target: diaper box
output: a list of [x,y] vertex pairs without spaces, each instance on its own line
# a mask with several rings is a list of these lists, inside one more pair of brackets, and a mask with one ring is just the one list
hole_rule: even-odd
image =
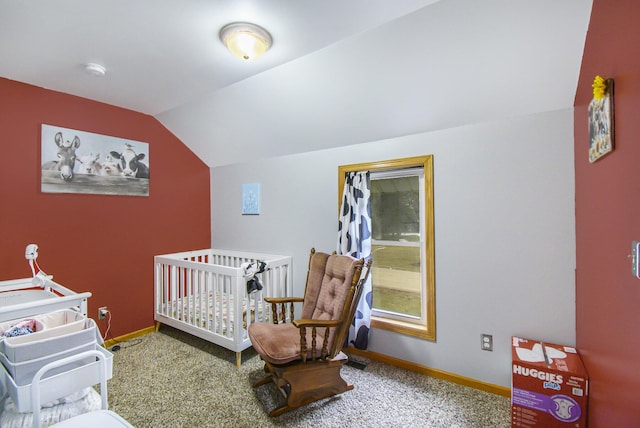
[[545,427],[583,428],[587,426],[588,374],[575,347],[552,344],[512,336],[511,427]]

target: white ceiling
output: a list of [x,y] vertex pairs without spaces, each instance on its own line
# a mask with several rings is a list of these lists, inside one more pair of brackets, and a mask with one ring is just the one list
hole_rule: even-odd
[[[572,107],[592,0],[265,0],[0,0],[0,76],[153,115],[211,167],[255,159],[359,143],[506,117]],[[219,28],[234,21],[248,21],[264,26],[274,38],[273,47],[256,63],[244,63],[229,54],[218,39]],[[97,62],[107,67],[107,75],[99,79],[84,72],[85,63]]]

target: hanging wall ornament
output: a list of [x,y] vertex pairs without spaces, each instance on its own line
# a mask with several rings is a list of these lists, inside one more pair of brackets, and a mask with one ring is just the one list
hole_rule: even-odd
[[592,85],[593,91],[593,98],[589,105],[589,161],[592,163],[614,150],[614,119],[613,96],[613,79],[605,79],[597,74]]

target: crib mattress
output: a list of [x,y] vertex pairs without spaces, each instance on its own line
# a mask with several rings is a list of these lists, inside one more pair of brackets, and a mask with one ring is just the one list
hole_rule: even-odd
[[[207,297],[193,295],[180,299],[171,301],[164,305],[162,313],[169,313],[172,318],[203,328],[207,328],[207,322],[213,329],[213,324],[220,326],[223,335],[232,334],[235,322],[234,309],[235,307],[232,295],[223,295],[210,293]],[[256,317],[256,308],[255,301],[252,301],[248,304],[243,298],[242,315],[243,324],[242,328],[246,330],[247,322],[246,317],[248,310],[251,315],[251,322],[255,321]],[[262,310],[258,304],[258,320],[263,318]],[[227,332],[227,325],[231,326],[229,332]]]

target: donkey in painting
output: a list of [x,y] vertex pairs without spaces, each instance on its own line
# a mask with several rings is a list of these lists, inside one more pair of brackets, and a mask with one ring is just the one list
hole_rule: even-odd
[[42,170],[54,170],[60,172],[60,177],[65,181],[70,181],[73,177],[73,171],[76,159],[76,150],[80,145],[80,140],[78,136],[75,136],[72,142],[64,141],[61,132],[55,133],[54,142],[58,147],[57,156],[58,160],[45,162],[42,166]]

